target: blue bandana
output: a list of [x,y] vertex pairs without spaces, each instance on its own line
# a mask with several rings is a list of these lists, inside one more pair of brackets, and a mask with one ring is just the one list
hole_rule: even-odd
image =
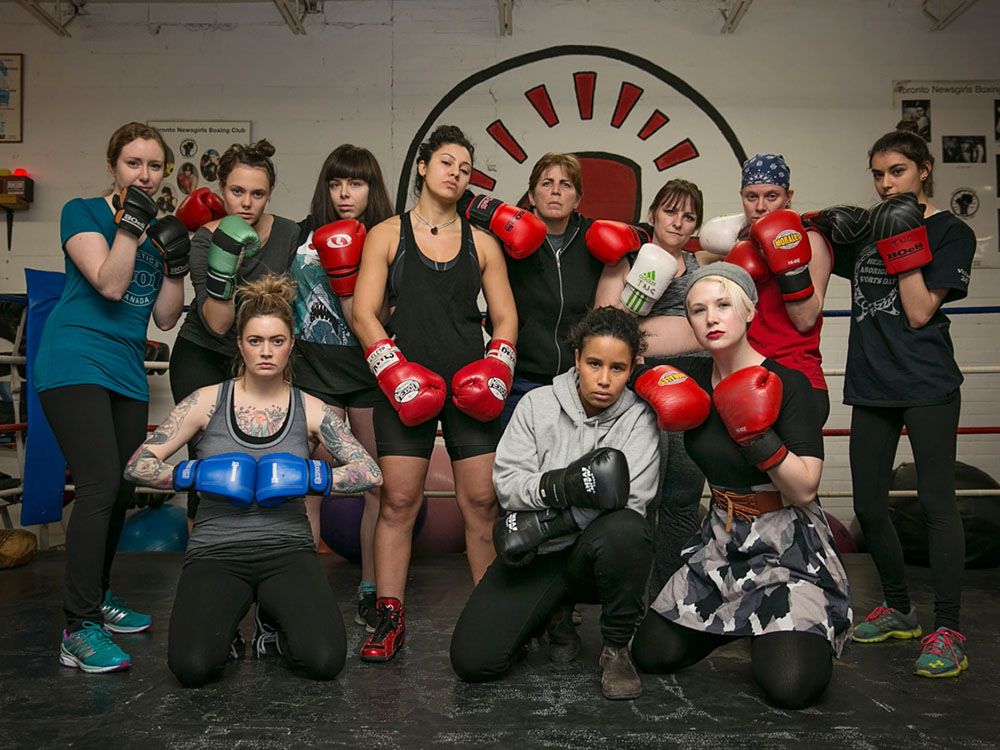
[[787,190],[790,185],[790,171],[782,156],[777,154],[758,154],[747,160],[742,166],[742,181],[741,188],[749,185],[762,184],[771,184],[779,186]]

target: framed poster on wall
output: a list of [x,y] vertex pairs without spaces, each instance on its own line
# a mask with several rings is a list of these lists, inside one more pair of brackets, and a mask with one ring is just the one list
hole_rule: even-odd
[[997,240],[1000,229],[1000,201],[997,196],[1000,185],[1000,81],[907,81],[894,81],[894,106],[899,122],[897,126],[913,130],[928,140],[935,159],[933,204],[940,209],[949,210],[968,224],[975,232],[977,240],[976,265],[1000,268],[1000,245]]
[[20,143],[23,139],[22,131],[23,127],[23,54],[0,54],[0,143]]
[[234,143],[249,144],[251,137],[251,121],[165,121],[148,121],[149,125],[157,128],[163,136],[171,152],[167,154],[166,174],[156,201],[161,213],[172,213],[188,194],[201,187],[208,187],[219,194],[218,177],[219,158]]

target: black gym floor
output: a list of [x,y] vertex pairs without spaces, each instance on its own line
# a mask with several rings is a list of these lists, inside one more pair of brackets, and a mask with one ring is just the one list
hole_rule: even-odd
[[[61,620],[62,553],[40,553],[28,567],[0,572],[0,748],[269,748],[330,747],[375,748],[471,747],[620,748],[672,747],[691,748],[839,748],[1000,747],[1000,635],[1000,570],[966,572],[962,617],[971,667],[960,678],[933,680],[912,676],[911,669],[920,647],[917,641],[850,647],[835,665],[832,684],[819,706],[797,713],[768,707],[751,681],[746,642],[731,644],[685,672],[667,677],[643,676],[645,694],[637,701],[616,703],[602,699],[599,689],[597,607],[582,606],[584,650],[577,662],[564,666],[549,665],[544,644],[532,651],[503,681],[484,685],[463,685],[452,673],[447,657],[451,628],[470,590],[467,566],[460,555],[414,561],[408,593],[407,645],[389,665],[363,665],[356,655],[364,630],[353,624],[352,601],[360,570],[331,556],[323,557],[349,629],[349,663],[335,682],[317,683],[294,675],[279,656],[233,662],[222,681],[201,689],[183,690],[166,667],[166,630],[182,555],[165,553],[120,554],[116,560],[115,590],[137,609],[154,614],[152,632],[115,638],[134,658],[130,672],[93,676],[60,666],[57,657]],[[846,564],[852,585],[856,620],[880,598],[874,569],[868,555],[847,555]],[[932,624],[929,570],[910,567],[907,574],[925,629]],[[242,628],[248,638],[253,628],[248,617]]]

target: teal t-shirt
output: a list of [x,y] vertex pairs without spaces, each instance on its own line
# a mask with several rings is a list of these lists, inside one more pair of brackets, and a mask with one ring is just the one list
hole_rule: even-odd
[[[121,301],[112,301],[102,296],[83,275],[67,254],[65,258],[66,281],[62,296],[53,309],[44,327],[34,365],[34,382],[38,392],[73,385],[94,384],[137,400],[148,401],[148,383],[143,364],[148,325],[154,303],[163,280],[162,258],[147,239],[138,249],[131,283]],[[117,230],[112,210],[104,198],[73,199],[63,207],[60,230],[63,249],[71,237],[86,232],[99,232],[112,245]]]

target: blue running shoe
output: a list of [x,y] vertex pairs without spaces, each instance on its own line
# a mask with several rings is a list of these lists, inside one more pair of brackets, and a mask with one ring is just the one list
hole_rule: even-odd
[[82,628],[72,633],[64,631],[60,651],[60,663],[65,666],[80,669],[88,673],[102,673],[126,670],[130,668],[130,656],[112,641],[109,635],[102,627],[91,621],[85,621]]
[[150,628],[152,619],[149,615],[137,612],[128,607],[125,599],[115,596],[108,589],[100,609],[103,616],[105,629],[114,633],[135,633],[144,631]]

